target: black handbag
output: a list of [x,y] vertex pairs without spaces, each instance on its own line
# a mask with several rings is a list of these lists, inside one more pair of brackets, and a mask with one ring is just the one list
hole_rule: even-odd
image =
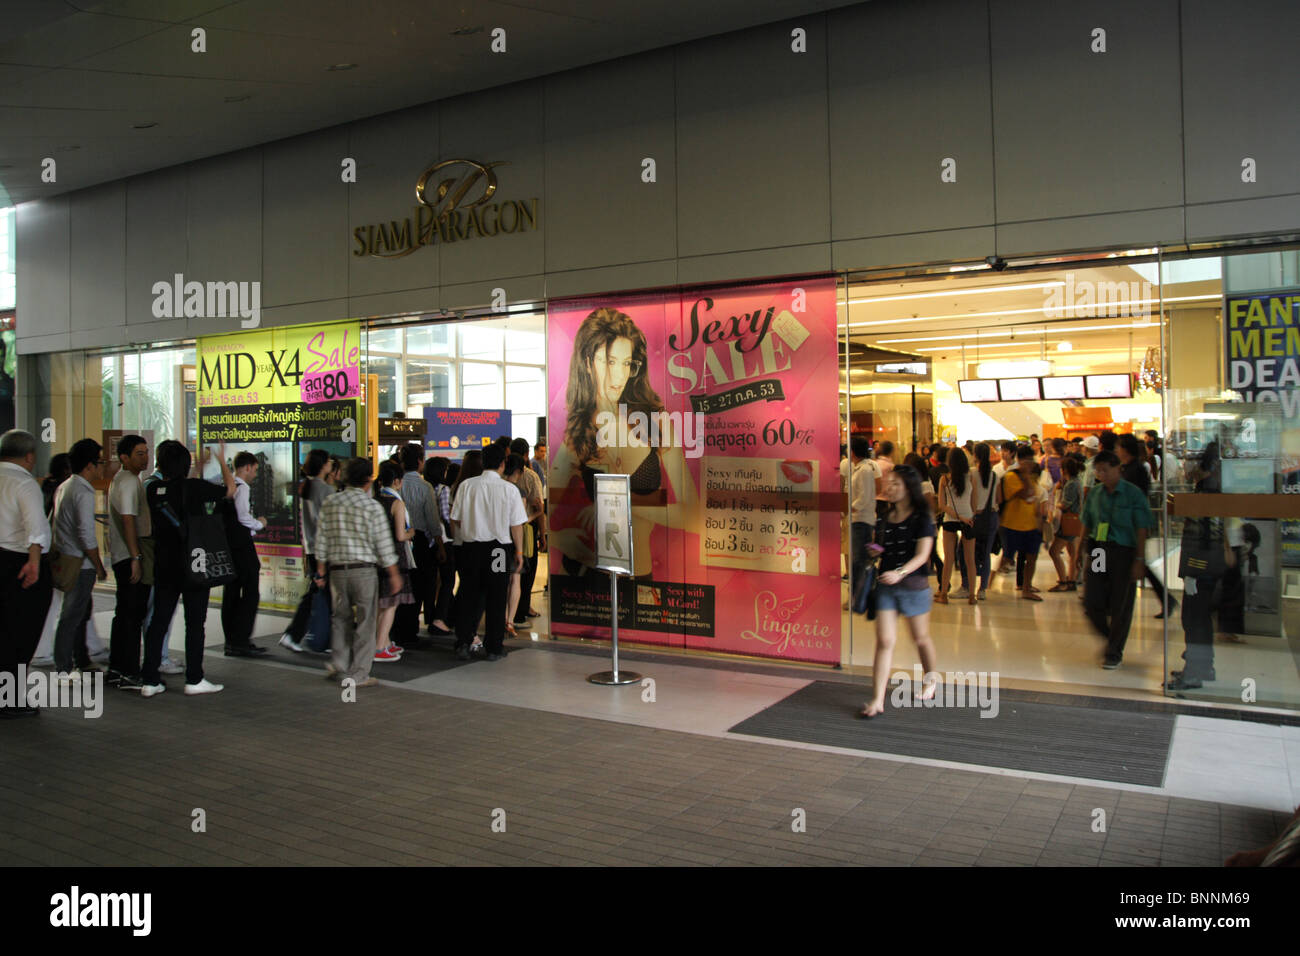
[[878,572],[875,562],[868,562],[864,569],[852,602],[852,612],[859,614],[866,614],[869,619],[874,619],[876,614],[876,590],[878,583]]
[[207,503],[196,509],[187,509],[181,535],[184,547],[185,561],[183,572],[185,590],[209,589],[231,583],[237,579],[233,554],[228,543],[223,515],[217,513],[215,504]]

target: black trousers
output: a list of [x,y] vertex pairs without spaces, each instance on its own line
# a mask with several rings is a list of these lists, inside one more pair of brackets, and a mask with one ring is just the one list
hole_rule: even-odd
[[436,597],[432,609],[432,618],[426,610],[426,624],[435,619],[440,620],[449,627],[455,628],[454,595],[456,576],[456,553],[458,549],[448,541],[445,545],[447,560],[437,565],[438,583]]
[[151,587],[142,582],[132,583],[130,579],[133,563],[129,559],[113,565],[116,587],[116,606],[110,634],[110,669],[131,676],[139,676],[143,624],[147,611]]
[[[429,539],[422,531],[416,530],[411,543],[416,565],[408,571],[415,603],[397,605],[393,622],[390,632],[392,640],[400,645],[413,644],[418,641],[420,612],[432,586],[436,587],[437,552],[429,547]],[[381,589],[381,595],[387,592]]]
[[233,554],[237,580],[224,586],[221,611],[222,624],[226,646],[245,647],[250,645],[260,599],[259,584],[260,562],[255,550],[237,549]]
[[480,615],[486,611],[485,649],[490,655],[502,651],[505,632],[505,616],[510,573],[514,565],[514,545],[489,542],[466,542],[461,548],[461,588],[458,594],[458,616],[456,626],[456,647],[466,647],[472,642]]
[[[1108,543],[1085,541],[1085,550],[1080,560],[1086,564],[1085,593],[1085,612],[1101,636],[1107,640],[1106,656],[1108,660],[1121,660],[1129,632],[1135,597],[1136,584],[1132,576],[1132,565],[1136,555],[1135,548]],[[1104,571],[1094,571],[1098,548],[1104,555]]]
[[530,608],[531,596],[538,569],[538,559],[536,553],[531,557],[525,557],[523,561],[520,580],[520,596],[513,623],[525,622]]
[[309,581],[308,589],[301,599],[295,611],[294,616],[285,631],[293,641],[299,643],[304,639],[309,624],[313,597],[318,589],[314,580],[317,568],[317,563],[313,554],[305,554],[305,568]]
[[40,640],[52,598],[52,579],[49,561],[42,560],[38,580],[27,588],[23,588],[18,579],[18,574],[27,561],[27,554],[0,550],[0,672],[17,676],[17,666],[29,664]]
[[1185,591],[1181,612],[1181,622],[1185,632],[1184,679],[1206,680],[1214,670],[1214,628],[1215,592],[1220,580],[1212,577],[1196,578],[1196,595],[1188,595]]
[[158,585],[154,595],[154,613],[145,637],[145,655],[141,678],[145,684],[160,684],[159,668],[161,661],[163,640],[179,600],[184,602],[186,665],[186,684],[200,683],[204,676],[202,661],[204,649],[206,617],[211,593],[208,589],[181,592]]

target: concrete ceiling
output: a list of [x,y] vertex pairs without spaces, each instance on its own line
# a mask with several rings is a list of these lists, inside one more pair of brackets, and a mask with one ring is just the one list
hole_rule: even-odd
[[[0,0],[0,206],[36,199],[472,91],[485,89],[683,42],[843,6],[845,0],[489,0],[104,0]],[[57,182],[41,182],[41,162],[47,156],[57,160]],[[492,30],[506,30],[506,53],[491,52]],[[191,30],[206,30],[206,53],[192,52]],[[337,64],[357,64],[352,70],[330,71]]]

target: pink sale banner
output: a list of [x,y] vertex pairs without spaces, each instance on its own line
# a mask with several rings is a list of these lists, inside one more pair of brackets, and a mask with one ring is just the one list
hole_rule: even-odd
[[550,550],[552,625],[556,633],[592,637],[610,635],[609,577],[595,569],[594,475],[606,472],[631,476],[633,576],[619,582],[619,634],[629,641],[823,663],[840,662],[839,524],[843,505],[838,472],[838,370],[834,281],[828,279],[703,290],[676,295],[608,296],[553,302],[548,310],[550,387]]

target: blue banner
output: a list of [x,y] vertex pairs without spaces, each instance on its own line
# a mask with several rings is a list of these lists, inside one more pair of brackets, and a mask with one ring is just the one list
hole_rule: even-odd
[[426,407],[424,412],[427,428],[425,439],[425,455],[438,455],[458,461],[468,449],[488,447],[499,435],[512,436],[510,410],[498,410]]

